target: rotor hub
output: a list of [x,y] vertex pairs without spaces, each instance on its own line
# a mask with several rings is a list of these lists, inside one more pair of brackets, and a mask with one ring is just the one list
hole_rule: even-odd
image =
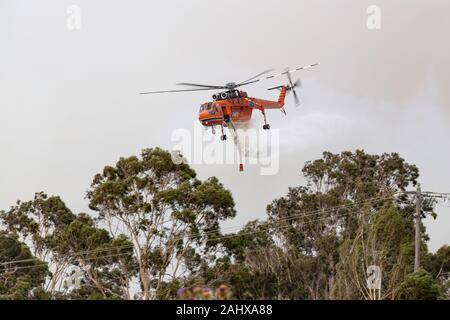
[[231,83],[228,83],[224,86],[228,89],[231,90],[236,88],[237,86],[238,85],[234,82],[229,82]]

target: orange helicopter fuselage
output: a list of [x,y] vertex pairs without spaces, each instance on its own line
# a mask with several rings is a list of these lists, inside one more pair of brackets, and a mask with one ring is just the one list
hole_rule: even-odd
[[203,126],[209,127],[218,125],[222,125],[231,121],[235,123],[241,123],[250,121],[254,109],[258,109],[265,117],[265,109],[279,109],[283,110],[285,97],[287,89],[287,87],[282,87],[278,101],[273,101],[247,97],[246,93],[242,91],[234,98],[219,100],[203,103],[200,108],[199,113],[199,120]]

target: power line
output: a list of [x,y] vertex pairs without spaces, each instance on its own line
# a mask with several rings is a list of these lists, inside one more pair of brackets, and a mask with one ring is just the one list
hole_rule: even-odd
[[[298,217],[304,218],[318,214],[328,213],[336,210],[348,208],[377,201],[392,199],[395,194],[403,193],[404,194],[415,194],[415,191],[397,191],[399,192],[394,192],[392,196],[384,196],[376,197],[353,203],[332,207],[325,209],[319,209],[289,216],[284,218],[280,218],[269,223],[273,224],[279,222],[292,220]],[[95,253],[99,253],[104,251],[108,251],[125,249],[134,248],[134,244],[120,246],[80,251],[61,256],[63,258],[75,258],[80,255]],[[222,231],[229,231],[247,226],[246,224],[242,225],[225,228],[220,228],[202,233],[199,233],[195,235],[191,235],[190,238],[193,239]],[[31,259],[14,260],[0,263],[0,266],[3,266],[18,263],[36,261],[40,261],[40,258],[29,258]],[[427,196],[450,196],[450,193],[421,192]],[[174,221],[173,219],[168,219],[170,220],[163,221],[162,224]],[[184,236],[180,238],[183,239],[190,236]],[[181,240],[175,238],[176,241]],[[230,235],[223,235],[226,237]]]
[[[282,226],[270,226],[265,229],[261,230],[255,230],[233,234],[219,236],[208,240],[220,240],[244,235],[248,235],[266,232],[272,229],[281,230],[286,229],[292,226],[288,225],[284,225]],[[39,264],[24,266],[13,267],[5,268],[4,272],[14,271],[32,268],[43,266],[47,266],[47,263],[39,263]],[[128,254],[133,252],[126,253],[121,253],[101,256],[95,257],[86,258],[83,260],[88,261],[95,260],[104,258],[120,256]],[[310,224],[328,219],[330,217],[321,217],[321,218],[310,220],[305,222],[306,224]],[[355,210],[344,213],[346,214],[340,214],[339,217],[344,217],[352,213],[358,212],[358,210]],[[184,236],[179,238],[174,238],[172,242],[176,242],[185,238]]]
[[[394,196],[387,196],[381,197],[381,196],[350,204],[337,206],[326,209],[321,209],[305,212],[271,221],[269,223],[271,227],[276,224],[285,221],[293,220],[297,218],[303,218],[331,212],[341,209],[346,209],[359,205],[366,204],[378,201],[392,199]],[[134,248],[134,245],[125,245],[116,247],[104,248],[96,250],[80,251],[61,257],[69,258],[71,257],[76,258],[76,256],[84,254],[94,253],[111,250]],[[228,228],[223,229],[218,228],[218,229],[207,231],[203,233],[198,233],[194,235],[178,237],[173,238],[171,242],[176,242],[184,239],[188,237],[192,240],[196,238],[204,237],[206,235],[215,234]],[[255,230],[257,231],[245,232],[241,232],[236,234],[224,235],[210,239],[208,240],[217,240],[254,233],[262,232],[265,230]],[[4,266],[18,263],[36,261],[40,261],[40,258],[29,258],[31,259],[16,260],[0,263]],[[307,221],[309,223],[327,219],[330,217],[323,217],[319,219]],[[84,258],[84,260],[88,260],[106,257],[107,256],[102,256],[98,257]],[[340,218],[357,211],[350,211],[343,215],[339,215]],[[245,227],[247,224],[231,227],[233,229]],[[128,253],[122,253],[117,255],[130,254]],[[39,265],[33,265],[31,267],[35,267]],[[48,265],[44,263],[40,265]],[[11,270],[14,267],[10,267]]]
[[[340,209],[344,209],[356,206],[383,200],[388,200],[394,197],[380,196],[349,204],[336,206],[325,209],[320,209],[304,212],[299,214],[291,215],[287,217],[278,219],[271,222],[272,223],[276,223],[278,222],[292,220],[298,217],[302,217],[303,218],[320,214],[328,213]],[[109,247],[76,252],[69,254],[61,256],[62,257],[74,257],[85,254],[94,253],[105,251],[123,249],[134,248],[134,245],[126,245],[114,247]],[[192,237],[198,237],[211,234],[214,234],[221,231],[229,231],[247,226],[245,224],[226,228],[219,228],[211,230],[191,236]],[[6,265],[16,263],[33,261],[40,260],[39,258],[32,258],[28,259],[18,260],[0,263],[0,265]],[[183,240],[184,238],[187,236],[183,236]]]
[[[45,263],[38,263],[38,264],[22,266],[12,267],[6,268],[2,271],[5,273],[12,271],[15,271],[32,268],[43,266],[47,266],[49,264]],[[112,257],[120,256],[131,253],[132,252],[127,252],[129,253],[125,253],[106,255],[97,257],[93,257],[85,259],[87,261],[95,260],[100,259]]]
[[[392,196],[379,196],[347,204],[332,207],[325,209],[319,209],[288,216],[288,217],[278,219],[274,222],[294,219],[297,217],[305,217],[312,216],[318,213],[322,213],[320,214],[331,212],[338,209],[343,209],[372,202],[391,199],[394,197]],[[112,250],[117,250],[121,249],[134,248],[133,244],[129,245],[126,245],[114,247],[110,247],[88,250],[84,250],[61,256],[62,257],[77,257],[75,256],[86,254]],[[194,236],[202,236],[210,234],[214,234],[221,231],[229,231],[247,226],[245,224],[226,228],[220,228],[208,231]],[[6,265],[16,263],[33,261],[40,260],[39,258],[32,258],[28,259],[17,260],[6,262],[0,263],[0,265]],[[161,223],[162,224],[174,221],[172,218]]]

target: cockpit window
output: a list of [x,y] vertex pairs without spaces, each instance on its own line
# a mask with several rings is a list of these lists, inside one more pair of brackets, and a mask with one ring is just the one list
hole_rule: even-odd
[[211,110],[212,106],[212,105],[210,102],[207,106],[207,110]]
[[202,112],[205,108],[204,104],[203,106],[202,104],[200,107],[200,110],[198,111]]

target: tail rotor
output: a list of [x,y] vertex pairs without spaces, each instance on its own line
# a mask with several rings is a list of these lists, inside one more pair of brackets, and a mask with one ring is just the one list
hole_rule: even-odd
[[288,88],[288,91],[292,91],[294,99],[294,102],[296,107],[300,106],[300,101],[296,91],[295,90],[296,87],[298,87],[302,88],[302,84],[300,79],[297,79],[293,84],[291,75],[288,68],[286,71],[286,75],[288,79],[289,84],[287,88]]
[[302,70],[308,69],[320,65],[317,63],[315,64],[309,65],[292,69],[287,68],[284,72],[266,77],[266,79],[271,79],[285,75],[287,76],[289,84],[285,86],[278,86],[270,88],[267,90],[281,89],[282,87],[286,87],[288,91],[292,91],[293,93],[294,100],[295,104],[297,107],[300,105],[300,101],[297,93],[295,90],[296,86],[302,88],[302,84],[300,80],[301,79],[298,79],[294,82],[292,81],[291,74],[292,73]]

